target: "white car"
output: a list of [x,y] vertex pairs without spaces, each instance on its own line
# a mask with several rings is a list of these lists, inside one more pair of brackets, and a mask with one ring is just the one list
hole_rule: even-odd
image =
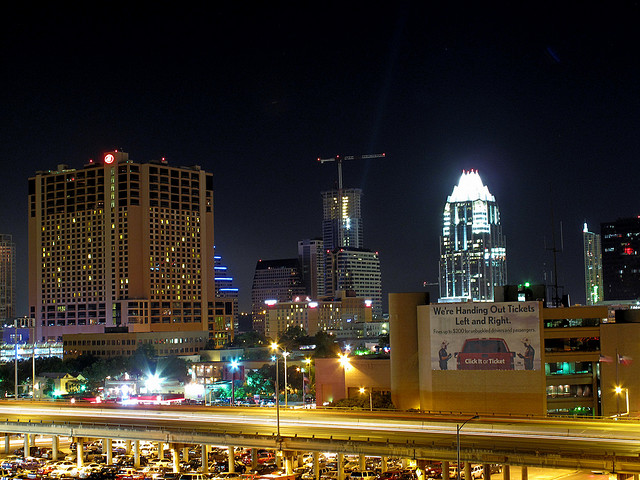
[[73,465],[60,465],[53,470],[49,473],[49,477],[53,478],[76,477],[78,474],[77,466]]

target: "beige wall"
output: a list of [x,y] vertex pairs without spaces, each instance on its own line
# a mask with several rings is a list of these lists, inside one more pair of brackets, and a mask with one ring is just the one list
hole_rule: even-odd
[[[600,364],[601,374],[601,380],[602,416],[610,416],[626,412],[626,397],[628,388],[629,405],[631,414],[636,416],[640,410],[640,323],[631,323],[625,324],[601,324],[601,360]],[[629,359],[631,362],[617,362],[617,354]],[[619,394],[615,393],[616,384],[624,390]]]
[[416,293],[389,293],[389,320],[391,359],[390,365],[392,401],[396,408],[403,410],[420,408],[419,369],[418,332],[418,306],[428,304],[428,294],[424,292]]

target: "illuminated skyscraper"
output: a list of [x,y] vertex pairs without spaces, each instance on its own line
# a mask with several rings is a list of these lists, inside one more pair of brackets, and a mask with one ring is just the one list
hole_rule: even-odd
[[603,300],[603,283],[602,260],[600,235],[588,231],[587,225],[585,221],[583,231],[583,245],[584,257],[585,279],[585,292],[587,305],[596,305]]
[[215,309],[213,215],[213,176],[197,167],[173,167],[164,160],[141,163],[132,162],[126,152],[107,152],[99,162],[90,161],[80,170],[61,165],[54,170],[39,172],[29,180],[28,196],[29,204],[29,298],[30,316],[36,319],[37,339],[58,339],[67,334],[103,334],[115,329],[133,334],[159,332],[176,344],[183,344],[179,351],[187,354],[196,351],[208,341],[220,346],[226,343],[232,335]]
[[458,184],[454,188],[445,205],[443,217],[443,227],[440,245],[440,302],[467,301],[494,301],[494,287],[506,284],[507,278],[505,238],[502,234],[499,210],[494,197],[483,183],[477,171],[463,172]]
[[318,299],[320,295],[324,295],[325,289],[325,273],[324,256],[325,252],[322,239],[306,239],[298,242],[298,257],[302,270],[302,274],[307,294],[313,299]]
[[15,276],[16,272],[15,259],[16,254],[15,249],[15,244],[12,239],[12,235],[0,234],[0,322],[9,321],[15,319]]
[[239,289],[234,286],[234,279],[230,274],[227,266],[223,265],[221,256],[215,254],[214,259],[215,283],[215,293],[216,299],[228,299],[229,301],[222,303],[216,300],[216,308],[224,307],[225,316],[226,318],[225,323],[233,322],[233,331],[237,331],[239,318],[238,315],[238,303]]
[[617,300],[627,300],[640,299],[640,216],[636,217],[624,218],[611,222],[601,224],[603,281],[604,287],[604,300],[608,301]]
[[[322,192],[323,208],[323,243],[326,250],[332,251],[340,247],[363,248],[364,244],[363,239],[363,230],[361,208],[362,189],[350,188],[341,190],[341,196],[339,190],[334,190]],[[340,206],[340,196],[342,199],[342,206]]]

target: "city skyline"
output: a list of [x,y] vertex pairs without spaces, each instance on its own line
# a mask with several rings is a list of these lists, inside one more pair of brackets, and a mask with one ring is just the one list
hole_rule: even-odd
[[[364,13],[346,8],[286,10],[264,5],[248,14],[229,5],[216,11],[99,7],[97,13],[57,6],[8,13],[0,49],[8,74],[2,77],[2,163],[0,233],[12,235],[16,246],[16,315],[27,314],[27,179],[40,170],[54,169],[60,163],[75,168],[117,147],[139,163],[165,157],[172,167],[197,164],[213,174],[215,242],[238,281],[241,310],[247,312],[255,261],[295,257],[297,241],[321,236],[322,192],[335,188],[335,168],[318,165],[317,157],[387,153],[385,158],[344,162],[344,188],[362,188],[363,227],[367,246],[380,252],[383,293],[425,290],[423,283],[437,282],[442,207],[463,170],[477,170],[499,202],[509,258],[509,283],[550,283],[553,261],[550,248],[564,240],[564,252],[558,255],[559,282],[575,303],[585,303],[582,228],[585,220],[597,234],[600,224],[640,214],[633,192],[638,178],[633,167],[640,154],[636,133],[640,124],[637,78],[640,70],[633,42],[639,6],[565,8],[534,6],[525,17],[514,10],[469,7],[450,11],[409,2]],[[427,287],[434,297],[438,287]]]

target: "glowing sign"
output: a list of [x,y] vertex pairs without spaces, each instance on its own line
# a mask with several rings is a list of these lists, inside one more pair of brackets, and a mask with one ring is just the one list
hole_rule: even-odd
[[268,299],[267,301],[266,299],[264,303],[269,306],[272,306],[276,304],[277,302],[277,300],[273,299]]
[[107,164],[112,164],[115,160],[115,158],[113,154],[109,153],[104,156],[104,162]]

